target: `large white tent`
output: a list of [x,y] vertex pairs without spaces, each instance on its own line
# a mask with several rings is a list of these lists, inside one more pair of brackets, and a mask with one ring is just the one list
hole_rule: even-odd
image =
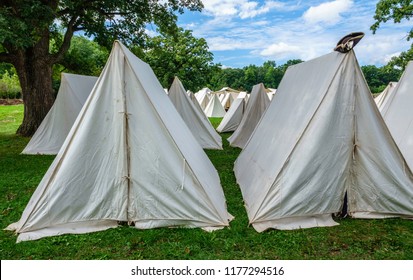
[[226,112],[221,103],[217,94],[212,94],[208,104],[205,109],[204,112],[207,117],[224,117],[226,113]]
[[306,62],[289,67],[277,90],[277,98],[270,105],[250,139],[236,161],[234,171],[243,196],[250,223],[259,233],[269,228],[284,229],[294,229],[338,225],[332,218],[333,214],[341,212],[347,193],[347,212],[351,217],[360,218],[413,217],[413,175],[396,145],[375,104],[357,61],[353,50],[347,53],[334,52]]
[[227,112],[217,128],[217,131],[221,133],[235,131],[239,125],[242,119],[245,110],[246,104],[246,92],[244,92],[239,94],[239,95],[232,104],[230,108]]
[[22,154],[57,154],[68,134],[77,116],[96,82],[97,77],[62,73],[61,76],[61,84],[55,101],[52,107],[22,152]]
[[119,42],[115,42],[108,61],[103,71],[58,154],[37,188],[26,207],[20,220],[6,228],[19,234],[18,241],[30,240],[67,233],[83,233],[103,230],[117,226],[119,221],[125,221],[140,229],[180,226],[189,227],[201,227],[207,230],[212,230],[228,226],[231,215],[227,212],[225,199],[216,170],[170,101],[149,65],[140,60]]
[[393,91],[387,96],[385,101],[380,110],[384,120],[400,150],[404,156],[411,169],[413,169],[413,61],[410,61],[407,66],[402,76]]
[[228,140],[231,146],[235,147],[244,148],[244,147],[259,121],[261,117],[264,113],[270,103],[270,100],[266,92],[264,85],[261,83],[254,86],[253,88],[244,113],[242,119],[237,128]]
[[187,125],[190,130],[203,148],[208,149],[222,149],[222,140],[219,134],[215,130],[204,113],[199,112],[196,108],[193,102],[191,101],[178,77],[175,77],[173,82],[169,90],[169,97],[172,102],[184,121]]
[[396,88],[397,82],[390,82],[382,92],[377,96],[374,99],[379,109],[379,111],[381,111],[387,102],[387,101],[391,99],[389,98],[392,94],[395,88]]

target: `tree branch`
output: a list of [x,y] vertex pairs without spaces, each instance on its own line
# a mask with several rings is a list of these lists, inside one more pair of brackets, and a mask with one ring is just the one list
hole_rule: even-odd
[[81,30],[81,28],[77,28],[75,25],[76,19],[77,21],[77,16],[73,16],[69,22],[64,37],[62,44],[59,49],[57,53],[53,54],[51,57],[51,61],[52,63],[56,63],[61,60],[70,47],[71,40],[75,31]]

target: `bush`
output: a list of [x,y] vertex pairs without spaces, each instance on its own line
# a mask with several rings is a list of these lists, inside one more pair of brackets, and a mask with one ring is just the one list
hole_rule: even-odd
[[0,79],[0,99],[18,99],[22,97],[20,84],[19,81],[17,74],[12,71],[10,72],[6,70],[3,74]]

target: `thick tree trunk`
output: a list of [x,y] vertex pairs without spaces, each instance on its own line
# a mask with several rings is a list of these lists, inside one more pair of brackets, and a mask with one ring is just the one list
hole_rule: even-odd
[[36,47],[28,49],[19,54],[15,67],[18,74],[21,86],[24,105],[24,116],[23,121],[16,133],[25,136],[32,136],[35,132],[50,109],[54,102],[55,96],[52,86],[52,64],[48,56],[48,39],[47,41],[47,46],[40,46],[43,44],[38,44]]

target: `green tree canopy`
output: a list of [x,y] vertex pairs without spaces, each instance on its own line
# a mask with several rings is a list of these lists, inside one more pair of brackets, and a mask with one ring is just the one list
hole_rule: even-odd
[[392,57],[390,61],[388,62],[387,67],[399,69],[403,71],[404,71],[406,66],[407,66],[408,62],[413,60],[413,45],[408,51],[402,52],[401,53],[399,56]]
[[361,66],[362,71],[368,84],[370,89],[373,94],[379,93],[384,90],[385,87],[391,82],[397,82],[399,79],[402,72],[401,70],[392,67],[386,66],[379,67],[372,65],[368,65],[364,66]]
[[148,38],[143,47],[137,47],[133,48],[134,52],[151,66],[164,88],[169,88],[172,83],[174,76],[178,76],[186,88],[193,91],[197,91],[206,85],[210,79],[214,69],[213,58],[213,54],[209,52],[206,40],[202,38],[196,38],[192,35],[192,31],[178,28],[177,33],[171,34],[160,31],[159,35],[152,38]]
[[[371,27],[373,34],[377,31],[381,24],[391,20],[395,23],[400,23],[403,19],[409,20],[413,15],[413,1],[409,0],[381,0],[377,3],[374,17],[375,23]],[[413,28],[408,32],[407,40],[413,39]]]
[[59,63],[62,66],[61,71],[78,74],[95,76],[99,76],[102,70],[105,65],[109,55],[108,49],[99,45],[95,42],[88,39],[82,36],[74,36],[72,39],[70,48]]

